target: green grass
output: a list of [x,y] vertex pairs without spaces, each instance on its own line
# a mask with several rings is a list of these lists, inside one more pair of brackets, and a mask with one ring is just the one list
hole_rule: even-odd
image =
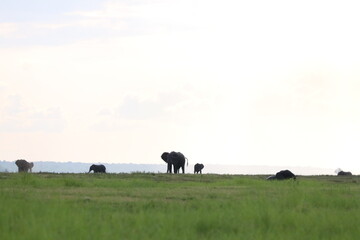
[[34,174],[0,173],[0,239],[129,239],[343,239],[357,239],[360,234],[360,178],[356,176],[348,177],[326,176],[301,177],[296,181],[265,181],[263,176],[206,175],[130,174],[52,174],[44,173]]

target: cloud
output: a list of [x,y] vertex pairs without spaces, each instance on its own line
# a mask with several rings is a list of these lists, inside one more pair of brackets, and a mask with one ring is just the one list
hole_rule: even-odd
[[98,131],[122,131],[127,128],[137,128],[146,126],[150,124],[154,127],[162,128],[166,126],[177,126],[181,128],[186,125],[203,125],[204,122],[211,122],[212,116],[216,115],[218,111],[223,111],[219,108],[222,100],[217,95],[213,96],[208,94],[204,94],[198,89],[184,87],[177,90],[162,91],[152,96],[142,96],[139,94],[125,95],[119,105],[112,107],[102,107],[94,118],[95,120],[90,127],[91,130]]
[[0,109],[1,116],[0,121],[0,132],[59,132],[63,131],[66,125],[66,122],[62,115],[60,108],[48,108],[44,110],[37,110],[33,108],[29,107],[23,103],[22,97],[17,95],[7,97],[8,102],[2,110]]
[[12,37],[17,33],[18,29],[18,24],[14,23],[0,23],[0,37],[5,37],[7,38]]
[[[6,41],[2,42],[2,45],[15,45],[20,44],[24,45],[34,44],[38,45],[63,43],[72,42],[89,38],[97,38],[100,36],[113,36],[124,30],[124,13],[115,11],[117,8],[114,9],[106,5],[96,10],[71,11],[63,9],[56,11],[56,18],[42,18],[38,19],[35,15],[23,22],[16,19],[22,19],[19,12],[16,10],[12,10],[14,15],[19,15],[17,16],[7,16],[8,21],[0,23],[0,37],[7,37]],[[117,14],[117,16],[114,15],[114,10]],[[18,41],[10,41],[15,39]],[[39,13],[41,16],[42,12]]]
[[102,108],[104,109],[101,109],[98,113],[99,116],[108,116],[112,114],[112,111],[111,110],[107,108]]
[[[186,29],[193,29],[197,24],[199,18],[196,17],[199,9],[194,5],[187,3],[181,3],[161,1],[145,1],[129,2],[107,1],[96,9],[89,10],[84,7],[82,11],[75,7],[73,10],[63,9],[56,12],[56,18],[42,19],[33,18],[26,21],[4,23],[0,23],[0,36],[17,37],[18,41],[14,42],[10,41],[3,42],[2,45],[27,44],[53,44],[73,42],[86,39],[93,39],[106,38],[120,36],[133,36],[164,33],[172,33]],[[15,10],[14,14],[19,14]],[[15,21],[14,19],[9,17],[9,19]]]
[[[152,11],[149,11],[149,5],[145,3],[139,3],[135,4],[129,3],[122,3],[115,1],[110,1],[105,3],[102,7],[96,10],[80,10],[67,12],[63,13],[63,18],[59,21],[33,23],[31,26],[36,29],[53,30],[59,30],[79,28],[84,29],[97,29],[97,31],[108,29],[113,30],[113,34],[119,31],[122,33],[126,32],[129,33],[139,32],[140,28],[143,31],[154,23],[153,17],[158,18],[165,13],[158,12],[157,14]],[[158,4],[152,3],[152,8]]]
[[328,68],[323,71],[319,66],[319,70],[307,69],[303,69],[296,71],[290,76],[264,84],[259,90],[255,97],[253,112],[255,115],[264,116],[277,115],[282,116],[313,117],[317,116],[322,117],[336,117],[340,108],[335,104],[339,99],[341,91],[339,88],[341,81],[334,71]]
[[86,11],[78,11],[68,12],[64,14],[66,15],[73,16],[77,16],[85,18],[96,18],[98,19],[105,18],[122,19],[134,16],[134,9],[131,4],[127,4],[115,1],[110,1],[106,3],[105,3],[102,8],[96,10]]
[[20,96],[16,95],[13,95],[8,97],[8,104],[5,109],[5,113],[11,116],[15,116],[26,111],[25,107]]
[[216,106],[215,102],[221,100],[215,97],[208,94],[210,93],[203,94],[201,90],[190,87],[184,87],[186,86],[176,89],[172,89],[168,91],[163,91],[156,94],[156,97],[152,98],[144,98],[134,95],[125,96],[120,106],[114,111],[119,118],[143,120],[156,119],[170,119],[175,118],[181,121],[199,113],[204,114],[209,111],[210,111]]
[[94,124],[90,126],[91,130],[104,132],[124,130],[128,128],[132,128],[135,125],[139,127],[145,125],[149,122],[155,123],[153,122],[161,123],[165,119],[169,120],[172,116],[172,108],[173,108],[184,100],[181,94],[173,92],[174,93],[160,93],[155,96],[157,97],[145,97],[138,94],[127,95],[123,97],[121,103],[114,107],[102,107],[96,116],[96,120]]
[[122,105],[117,109],[117,113],[119,117],[133,119],[140,119],[145,120],[151,118],[157,117],[162,115],[165,114],[165,111],[163,103],[157,101],[145,100],[147,101],[142,101],[135,97],[129,96],[127,96],[123,101]]

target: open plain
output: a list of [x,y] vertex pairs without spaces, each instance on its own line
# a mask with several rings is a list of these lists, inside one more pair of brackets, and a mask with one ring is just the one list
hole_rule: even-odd
[[44,173],[29,174],[25,173],[0,173],[0,239],[12,240],[21,239],[179,239],[357,239],[360,234],[360,178],[356,176],[299,176],[296,181],[265,181],[266,176],[254,175],[205,175],[181,174],[176,175],[143,173],[123,174],[66,174]]

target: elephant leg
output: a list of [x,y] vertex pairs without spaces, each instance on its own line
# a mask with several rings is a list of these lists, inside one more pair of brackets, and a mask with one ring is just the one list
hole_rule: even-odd
[[167,172],[168,173],[172,173],[172,164],[168,163]]
[[184,166],[182,166],[182,173],[184,174],[185,173],[184,168]]

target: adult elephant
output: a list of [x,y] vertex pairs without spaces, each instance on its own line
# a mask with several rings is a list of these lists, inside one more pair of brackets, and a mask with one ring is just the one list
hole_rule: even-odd
[[353,174],[351,172],[339,171],[337,175],[340,176],[350,176]]
[[33,169],[34,164],[35,163],[31,162],[30,163],[23,159],[18,159],[20,160],[16,160],[15,163],[16,164],[18,168],[18,172],[28,172],[28,171],[32,172],[32,167]]
[[202,169],[205,167],[203,166],[205,165],[201,164],[198,163],[194,165],[194,174],[197,173],[198,175],[199,171],[201,175],[202,173]]
[[100,164],[102,165],[96,165],[94,164],[90,166],[89,173],[92,171],[95,173],[106,173],[106,169],[104,165]]
[[[167,164],[167,173],[172,173],[172,165],[174,168],[174,172],[175,174],[179,173],[179,169],[182,168],[182,172],[185,173],[184,166],[185,168],[185,159],[188,159],[180,152],[175,152],[173,151],[169,153],[168,152],[164,152],[161,156],[161,157]],[[187,164],[188,166],[188,161]]]
[[296,177],[291,171],[287,170],[282,170],[278,172],[277,172],[275,176],[271,176],[266,179],[269,180],[280,180],[291,179],[291,178],[295,180],[296,180]]

